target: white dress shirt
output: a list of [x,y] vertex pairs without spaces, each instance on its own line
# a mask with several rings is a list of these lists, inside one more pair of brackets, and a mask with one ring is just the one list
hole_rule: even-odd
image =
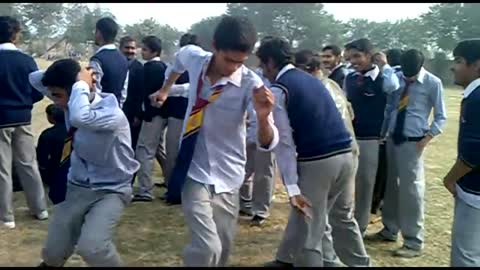
[[[244,180],[246,157],[246,122],[247,106],[251,102],[253,89],[263,85],[262,80],[254,72],[243,65],[229,77],[223,77],[212,86],[205,74],[206,70],[212,58],[212,53],[205,51],[196,45],[188,45],[181,48],[176,57],[172,71],[178,73],[189,72],[190,81],[188,106],[183,127],[183,131],[197,96],[197,86],[199,77],[202,73],[203,86],[200,92],[201,98],[208,99],[216,86],[224,86],[223,91],[216,101],[208,105],[204,110],[204,117],[203,124],[199,132],[192,161],[187,176],[195,181],[214,186],[215,193],[234,192],[240,188]],[[273,132],[273,140],[267,149],[262,149],[257,139],[258,149],[262,151],[271,151],[278,143],[278,131],[274,124],[273,117],[271,113],[268,119]]]
[[[91,60],[89,64],[89,66],[93,68],[96,72],[96,78],[97,80],[96,85],[96,89],[98,93],[102,92],[101,80],[104,74],[100,64],[100,63],[97,62],[99,61]],[[125,101],[126,101],[128,88],[129,71],[127,71],[127,74],[125,79],[123,88],[121,92],[121,97],[119,101],[120,107],[122,108]],[[106,44],[98,49],[96,53],[96,54],[103,50],[115,50],[117,49],[115,45],[113,44]]]

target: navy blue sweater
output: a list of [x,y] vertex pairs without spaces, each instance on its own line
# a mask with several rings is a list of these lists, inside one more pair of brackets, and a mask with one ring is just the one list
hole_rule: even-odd
[[353,121],[353,126],[357,139],[362,139],[366,140],[371,139],[379,139],[384,118],[384,113],[386,105],[386,100],[387,96],[383,89],[383,78],[381,72],[376,78],[374,82],[370,76],[365,77],[363,74],[351,73],[346,76],[345,82],[347,97],[351,104],[354,111],[355,117]]
[[462,105],[460,125],[458,141],[458,157],[468,165],[474,169],[457,182],[461,189],[468,193],[480,195],[480,116],[480,87],[477,87],[467,98],[462,101]]
[[0,128],[20,126],[30,124],[31,120],[31,112],[34,103],[40,101],[44,96],[31,86],[28,79],[29,73],[37,71],[38,67],[33,58],[17,50],[0,50]]
[[[183,97],[179,96],[171,96],[173,97],[168,97],[166,101],[163,105],[164,110],[162,112],[162,117],[166,118],[170,117],[182,120],[184,119],[188,105],[188,98]],[[176,80],[175,84],[184,84],[189,82],[189,78],[188,71],[186,71]]]
[[287,111],[291,126],[293,130],[293,139],[295,143],[299,161],[303,161],[327,158],[339,154],[351,151],[351,143],[352,139],[332,98],[328,91],[320,80],[305,72],[295,68],[287,71],[274,83],[287,94]]
[[144,78],[145,88],[143,104],[145,109],[143,117],[143,120],[150,122],[154,116],[160,115],[163,117],[165,109],[163,106],[160,108],[156,108],[152,106],[150,101],[149,96],[158,90],[162,88],[164,82],[165,76],[165,72],[167,67],[165,63],[161,61],[150,61],[144,64]]
[[142,115],[142,105],[144,94],[144,68],[142,63],[135,59],[129,62],[129,77],[128,84],[127,97],[122,109],[130,122],[136,117],[140,119]]

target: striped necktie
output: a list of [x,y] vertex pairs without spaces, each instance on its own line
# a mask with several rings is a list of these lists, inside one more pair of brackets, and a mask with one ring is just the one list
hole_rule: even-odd
[[224,86],[220,86],[216,88],[207,100],[200,97],[200,94],[203,86],[202,73],[198,79],[197,88],[197,98],[187,121],[181,144],[175,166],[172,171],[170,178],[168,181],[168,190],[166,194],[166,202],[173,204],[181,204],[181,193],[193,156],[198,135],[203,122],[204,112],[207,105],[215,101],[221,94]]
[[412,82],[405,80],[405,85],[404,90],[400,98],[397,108],[397,115],[396,122],[392,138],[395,144],[399,145],[407,141],[407,137],[403,134],[405,121],[406,117],[407,108],[409,100],[409,95],[410,87],[412,84]]
[[60,161],[61,166],[70,156],[73,148],[73,138],[74,134],[77,129],[78,128],[70,127],[67,133],[67,135],[64,141],[64,144]]

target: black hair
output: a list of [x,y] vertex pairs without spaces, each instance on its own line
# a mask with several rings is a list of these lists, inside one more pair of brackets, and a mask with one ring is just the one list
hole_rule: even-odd
[[321,65],[320,54],[316,53],[311,50],[306,49],[300,51],[295,54],[295,65],[311,73],[315,71],[316,70],[320,69]]
[[20,22],[16,19],[10,16],[0,16],[0,44],[10,42],[14,40],[17,34],[21,31],[21,27]]
[[255,28],[251,21],[247,17],[241,16],[229,16],[225,15],[221,20],[217,26],[215,30],[213,38],[215,45],[215,50],[232,51],[237,51],[247,53],[251,53],[254,47],[257,40],[257,33]]
[[49,104],[46,108],[46,114],[53,117],[54,121],[57,123],[63,123],[65,122],[64,111],[56,105],[54,104]]
[[395,49],[391,49],[387,50],[386,55],[388,64],[391,66],[396,66],[400,65],[400,59],[403,52],[401,49],[399,49],[393,48]]
[[345,47],[345,49],[349,50],[354,49],[367,54],[372,54],[373,49],[373,45],[369,39],[365,38],[360,38],[362,39],[358,39],[346,44]]
[[76,82],[78,73],[80,72],[81,68],[80,64],[76,60],[70,59],[62,59],[56,61],[51,65],[47,69],[42,79],[42,84],[47,87],[57,87],[65,89],[70,96],[72,86]]
[[105,17],[100,19],[96,22],[96,28],[101,34],[105,42],[112,43],[115,39],[118,32],[119,28],[118,24],[111,18],[109,17]]
[[187,45],[195,45],[199,46],[199,43],[198,36],[194,34],[188,33],[181,35],[181,37],[179,43],[179,47],[183,47]]
[[453,56],[455,57],[459,57],[464,58],[467,64],[470,65],[474,63],[479,60],[480,60],[480,39],[468,39],[460,42],[456,46],[453,51]]
[[151,35],[149,36],[147,36],[142,39],[142,43],[150,50],[160,56],[162,51],[162,41],[158,37]]
[[331,50],[333,55],[337,57],[341,55],[342,51],[340,47],[336,45],[328,45],[322,48],[322,52],[325,52],[327,50]]
[[414,49],[410,49],[405,52],[401,55],[400,62],[402,69],[403,74],[407,77],[411,77],[417,75],[422,67],[424,63],[424,56],[421,51]]
[[129,36],[125,36],[121,38],[119,43],[120,47],[122,47],[127,43],[132,42],[136,42],[136,39],[132,38],[134,37]]
[[281,68],[286,65],[293,62],[294,54],[291,47],[289,42],[285,39],[276,37],[272,37],[261,44],[256,53],[256,55],[262,63],[267,63],[268,59],[272,59],[275,64],[277,68]]

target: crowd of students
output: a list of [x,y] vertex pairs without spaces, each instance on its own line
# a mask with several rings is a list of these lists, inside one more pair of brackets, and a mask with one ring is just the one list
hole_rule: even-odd
[[[268,220],[275,186],[275,173],[278,168],[292,207],[284,235],[274,260],[265,266],[372,266],[364,241],[395,241],[402,233],[403,245],[391,255],[407,258],[420,256],[424,247],[424,203],[425,183],[423,153],[430,141],[441,134],[446,115],[442,80],[424,68],[424,55],[416,49],[376,52],[371,41],[365,38],[352,41],[343,47],[328,45],[319,52],[308,50],[294,51],[289,42],[280,37],[265,36],[256,49],[257,35],[254,25],[244,17],[224,16],[216,27],[212,41],[214,52],[203,51],[197,36],[189,33],[182,35],[173,63],[162,62],[162,42],[157,36],[146,36],[139,42],[129,36],[121,37],[118,49],[115,44],[119,26],[109,17],[96,22],[95,43],[99,48],[86,68],[73,59],[57,60],[46,70],[39,71],[33,58],[16,48],[21,27],[15,18],[2,16],[0,22],[0,226],[15,229],[11,192],[23,189],[32,215],[39,220],[49,219],[42,181],[49,187],[48,196],[54,206],[42,255],[42,266],[63,266],[75,251],[91,266],[122,266],[123,262],[113,242],[114,229],[129,202],[154,202],[153,164],[155,159],[160,163],[167,192],[160,198],[170,205],[181,204],[190,239],[183,253],[184,266],[227,266],[239,217],[250,220],[252,226],[261,226]],[[480,100],[480,39],[461,41],[453,51],[455,83],[465,88],[461,111],[457,161],[444,179],[445,186],[455,197],[451,253],[451,266],[480,266],[480,232],[476,223],[480,218],[480,177],[477,169],[480,159],[480,123],[475,116]],[[32,106],[45,96],[55,102],[46,109],[47,119],[53,126],[41,133],[36,150],[30,125]],[[372,214],[380,210],[384,229],[374,234],[365,234]],[[254,50],[259,63],[255,71],[243,65]],[[141,46],[143,63],[136,59],[137,48]]]

